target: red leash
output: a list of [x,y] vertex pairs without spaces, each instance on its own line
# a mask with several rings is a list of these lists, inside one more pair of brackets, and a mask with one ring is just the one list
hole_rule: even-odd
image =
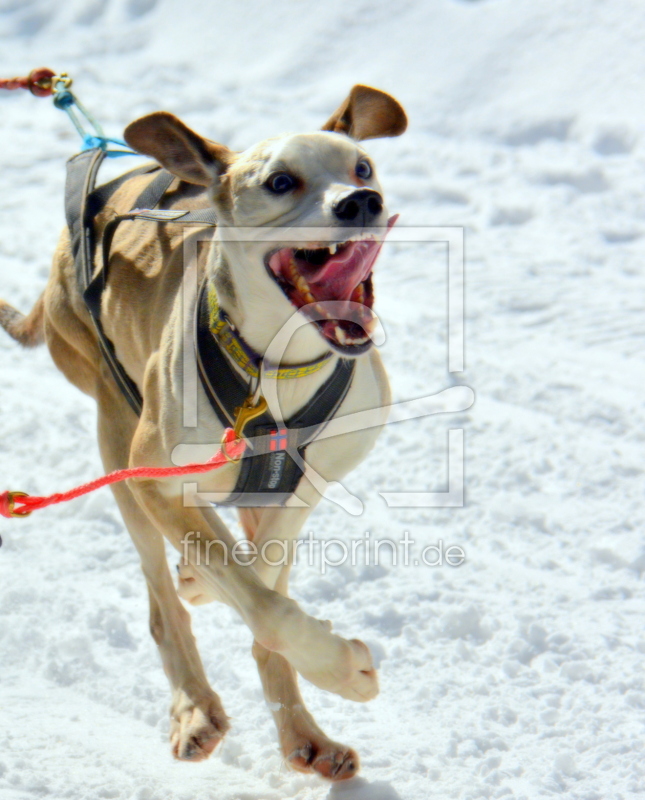
[[0,79],[0,89],[10,90],[23,89],[29,90],[33,95],[41,97],[50,96],[53,92],[53,84],[52,80],[55,76],[54,72],[47,68],[38,68],[31,71],[27,77],[22,77],[6,79]]
[[101,487],[133,478],[161,478],[203,473],[217,469],[228,463],[238,461],[243,455],[246,446],[244,438],[239,438],[233,429],[228,428],[224,433],[220,450],[206,463],[194,463],[179,467],[139,467],[118,470],[68,491],[41,497],[28,495],[24,493],[7,491],[0,494],[0,515],[8,518],[29,516],[31,512],[52,505],[68,501],[97,490]]

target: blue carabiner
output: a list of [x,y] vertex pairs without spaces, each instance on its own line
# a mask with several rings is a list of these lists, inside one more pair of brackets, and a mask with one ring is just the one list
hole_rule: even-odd
[[[64,88],[58,89],[54,85],[54,93],[53,102],[56,107],[66,112],[72,123],[83,141],[82,149],[86,150],[98,147],[105,151],[107,157],[117,157],[129,155],[139,155],[134,151],[129,149],[127,143],[120,139],[106,137],[101,126],[91,113],[86,109],[64,83]],[[114,144],[126,149],[114,150],[109,150],[109,144]],[[92,130],[88,132],[84,121]]]

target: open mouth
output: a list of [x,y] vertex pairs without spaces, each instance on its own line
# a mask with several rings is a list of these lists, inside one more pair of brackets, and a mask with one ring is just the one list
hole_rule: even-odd
[[[325,246],[312,244],[302,248],[283,248],[268,254],[267,269],[289,300],[318,327],[320,334],[337,350],[346,355],[358,355],[368,350],[372,343],[370,335],[376,323],[376,318],[372,310],[374,299],[372,270],[385,238],[366,237],[362,235],[339,243],[330,243]],[[399,215],[388,220],[387,231],[393,226]]]

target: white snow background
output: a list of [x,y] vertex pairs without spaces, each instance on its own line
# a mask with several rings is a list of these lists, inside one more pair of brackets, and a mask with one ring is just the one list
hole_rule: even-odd
[[[356,705],[303,683],[305,699],[328,734],[359,749],[363,765],[361,778],[337,787],[286,770],[250,652],[251,634],[228,607],[211,605],[193,611],[193,623],[208,674],[234,723],[226,741],[209,761],[196,765],[173,762],[167,742],[169,691],[147,624],[147,599],[135,552],[108,490],[0,528],[0,799],[97,800],[425,800],[429,798],[633,798],[645,796],[645,672],[643,516],[645,165],[645,10],[634,0],[411,0],[188,2],[165,0],[0,0],[0,77],[11,77],[42,65],[72,73],[77,94],[115,136],[136,116],[163,107],[199,131],[240,150],[270,135],[318,128],[356,82],[369,83],[394,94],[409,112],[410,130],[400,139],[369,142],[392,211],[401,211],[400,223],[466,227],[466,371],[450,376],[446,366],[446,263],[441,246],[399,245],[385,250],[376,272],[377,305],[389,336],[383,351],[396,399],[410,399],[463,382],[478,396],[470,412],[391,425],[346,485],[366,503],[364,516],[352,517],[325,501],[307,526],[320,538],[401,538],[407,529],[419,548],[441,540],[464,547],[468,559],[462,567],[346,566],[326,571],[302,562],[293,572],[293,594],[309,613],[333,620],[339,633],[366,639],[380,665],[381,695],[368,705]],[[63,216],[64,161],[79,148],[76,133],[50,101],[15,92],[0,95],[0,295],[27,311],[43,289]],[[45,348],[27,353],[2,334],[0,341],[0,486],[40,494],[67,488],[103,473],[94,437],[95,407],[56,371]],[[459,509],[388,509],[378,491],[445,490],[447,429],[466,430],[466,503]]]

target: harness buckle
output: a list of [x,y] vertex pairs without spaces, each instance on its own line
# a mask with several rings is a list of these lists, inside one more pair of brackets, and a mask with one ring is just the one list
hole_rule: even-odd
[[[233,430],[236,442],[242,439],[245,427],[252,420],[264,414],[268,407],[266,399],[260,396],[255,406],[253,396],[249,396],[244,402],[242,406],[235,408],[235,421]],[[221,447],[222,452],[229,462],[236,462],[240,460],[240,457],[236,458],[231,457],[227,451],[226,430],[222,436]]]

